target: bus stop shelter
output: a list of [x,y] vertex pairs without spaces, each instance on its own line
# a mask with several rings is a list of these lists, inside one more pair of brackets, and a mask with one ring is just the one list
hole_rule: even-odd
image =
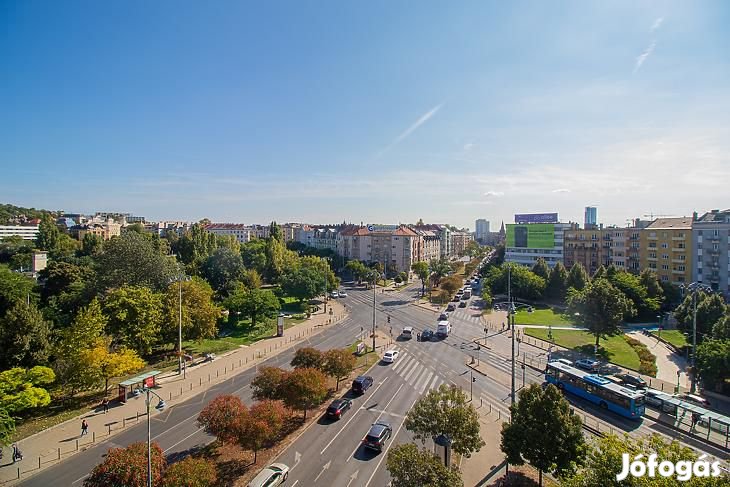
[[160,374],[160,371],[150,371],[122,382],[118,385],[118,394],[117,399],[124,404],[128,398],[135,395],[134,393],[136,389],[143,387],[152,388],[156,387],[156,376]]

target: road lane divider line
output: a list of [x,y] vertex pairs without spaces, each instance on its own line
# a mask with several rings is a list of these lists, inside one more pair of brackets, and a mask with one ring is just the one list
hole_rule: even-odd
[[[320,454],[321,456],[326,450],[335,440],[339,435],[349,424],[355,417],[360,410],[365,409],[362,405],[361,407],[354,411],[350,418],[334,436],[321,451]],[[375,395],[380,387],[387,381],[388,377],[385,377],[381,383],[375,389],[370,396],[371,397]]]
[[[387,456],[388,451],[390,447],[394,443],[397,436],[405,422],[405,418],[400,424],[394,435],[393,435],[384,451],[382,452],[381,457],[376,466],[373,472],[364,486],[367,487],[370,483],[374,476],[378,471],[382,462]],[[413,403],[410,406],[407,411],[409,412],[413,407],[418,399],[414,399]]]
[[[381,412],[373,423],[377,423],[392,402],[405,384],[401,384],[395,393],[384,407],[383,412]],[[361,446],[359,442],[358,444],[351,454],[347,457],[346,464],[350,460]]]
[[198,429],[192,433],[186,436],[182,439],[169,447],[167,449],[163,450],[163,454],[167,452],[181,443],[187,440],[187,439],[204,430],[203,428]]

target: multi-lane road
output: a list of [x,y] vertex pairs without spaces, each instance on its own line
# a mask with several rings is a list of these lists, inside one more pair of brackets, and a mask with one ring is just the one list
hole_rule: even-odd
[[[509,407],[510,341],[508,333],[489,333],[489,349],[476,351],[473,339],[484,335],[481,311],[470,306],[451,313],[452,334],[439,342],[397,341],[392,346],[401,352],[396,362],[388,365],[378,363],[368,372],[376,382],[362,397],[352,397],[353,407],[337,422],[320,419],[304,431],[277,459],[292,468],[287,485],[384,486],[390,479],[385,466],[386,450],[379,454],[364,450],[360,443],[374,421],[386,421],[392,426],[393,435],[385,447],[412,441],[412,437],[403,425],[405,416],[418,398],[430,389],[446,383],[460,387],[479,401],[506,415]],[[152,417],[152,437],[170,457],[179,457],[200,448],[214,440],[197,426],[196,419],[203,406],[218,394],[237,394],[247,403],[252,403],[250,383],[256,372],[256,368],[245,371],[191,399]],[[79,486],[108,449],[146,440],[146,426],[141,423],[24,481],[25,486],[67,485]],[[410,326],[417,332],[435,328],[436,313],[412,304],[418,293],[419,286],[411,286],[401,291],[377,293],[377,320],[379,331],[397,336],[403,327]],[[303,343],[324,350],[347,345],[372,326],[372,291],[347,286],[349,296],[343,299],[350,314],[345,320]],[[574,403],[594,417],[623,431],[672,433],[663,431],[650,421],[638,423],[611,416],[584,403]],[[486,375],[473,374],[465,364],[474,355],[488,364],[491,372]],[[295,351],[290,349],[265,361],[261,365],[287,367]],[[544,350],[523,344],[520,351],[528,357],[544,357]],[[537,371],[526,368],[525,383],[542,382],[544,377]],[[386,316],[391,316],[391,323],[387,324]]]

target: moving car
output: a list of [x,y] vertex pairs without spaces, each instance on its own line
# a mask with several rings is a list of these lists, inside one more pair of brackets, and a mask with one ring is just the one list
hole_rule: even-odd
[[334,400],[327,409],[326,413],[327,417],[335,419],[340,419],[341,415],[351,408],[352,402],[347,399],[342,398]]
[[710,405],[709,401],[703,397],[693,394],[682,394],[676,397],[680,400],[705,407],[709,407]]
[[438,320],[440,321],[443,320],[448,320],[449,314],[448,316],[448,312],[442,312],[439,316]]
[[388,350],[390,351],[386,351],[382,359],[383,363],[392,363],[397,359],[399,352],[396,350]]
[[447,312],[455,311],[456,307],[453,303],[449,303],[446,309]]
[[339,296],[339,295],[338,291],[332,291],[330,294],[330,298],[338,298]]
[[353,382],[352,387],[352,391],[357,394],[363,394],[374,382],[372,376],[358,376]]
[[431,330],[425,329],[421,334],[421,341],[430,341],[432,340],[434,336],[434,332]]
[[567,359],[562,358],[554,360],[569,366],[573,366],[574,365],[572,361],[571,361]]
[[576,367],[589,371],[597,371],[599,367],[600,363],[596,360],[592,359],[581,359],[575,362]]
[[626,373],[621,374],[614,374],[614,376],[620,380],[622,384],[634,387],[638,389],[646,389],[648,386],[646,381],[642,378],[638,376],[633,375]]
[[338,293],[340,298],[343,298],[348,296],[346,292],[344,291],[339,291]]
[[248,483],[248,487],[271,487],[278,486],[284,483],[288,476],[289,468],[287,465],[280,463],[273,463],[262,471]]
[[413,328],[409,326],[402,329],[401,336],[402,338],[410,340],[412,338],[413,334]]
[[451,326],[449,321],[445,320],[443,321],[439,321],[437,325],[436,336],[438,338],[445,338],[450,334]]
[[450,300],[453,302],[458,302],[460,299],[460,295],[456,294],[458,295],[456,295]]
[[371,427],[368,433],[362,442],[365,447],[380,452],[383,448],[385,443],[392,435],[392,428],[388,423],[382,422],[376,422]]
[[461,302],[460,300],[458,307],[461,308],[465,308],[467,306],[467,302],[466,300],[462,300]]

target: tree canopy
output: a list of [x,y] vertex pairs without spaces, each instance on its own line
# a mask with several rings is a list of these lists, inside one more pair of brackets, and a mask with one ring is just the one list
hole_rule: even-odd
[[469,458],[473,452],[480,450],[485,443],[480,436],[480,429],[478,413],[472,404],[468,402],[466,394],[459,389],[442,384],[438,389],[432,390],[418,400],[408,414],[404,424],[406,429],[414,433],[414,438],[424,442],[436,436],[443,434],[451,439],[452,450]]
[[463,483],[459,469],[446,467],[441,460],[428,450],[420,449],[413,443],[407,443],[394,446],[388,451],[386,465],[392,479],[391,487],[411,487],[418,486],[441,487],[462,487]]
[[596,338],[596,347],[598,347],[600,338],[618,333],[625,319],[635,314],[635,309],[629,299],[619,290],[612,285],[607,279],[600,278],[591,281],[583,291],[571,290],[568,295],[568,311],[572,314],[578,313],[575,321],[590,331]]
[[567,288],[573,288],[579,291],[583,290],[589,281],[589,277],[585,268],[581,263],[575,263],[571,268],[568,274],[566,285],[567,285]]
[[[102,463],[96,466],[84,481],[84,487],[106,487],[110,486],[147,487],[147,444],[143,442],[136,442],[124,448],[113,448],[109,449]],[[167,464],[163,451],[157,443],[153,442],[151,446],[152,485],[161,485],[163,473]]]
[[238,286],[234,291],[224,302],[224,306],[233,312],[239,312],[251,319],[251,326],[255,327],[259,318],[275,318],[280,309],[280,302],[271,290],[257,289],[247,289],[242,286]]
[[161,332],[164,319],[163,310],[163,295],[155,292],[146,287],[124,286],[109,292],[103,303],[104,312],[109,319],[107,328],[111,335],[120,343],[142,355],[150,354],[153,346],[159,343],[161,339]]
[[47,363],[51,350],[51,325],[33,303],[29,304],[24,300],[16,302],[0,320],[0,365],[0,369],[17,366],[30,367]]

